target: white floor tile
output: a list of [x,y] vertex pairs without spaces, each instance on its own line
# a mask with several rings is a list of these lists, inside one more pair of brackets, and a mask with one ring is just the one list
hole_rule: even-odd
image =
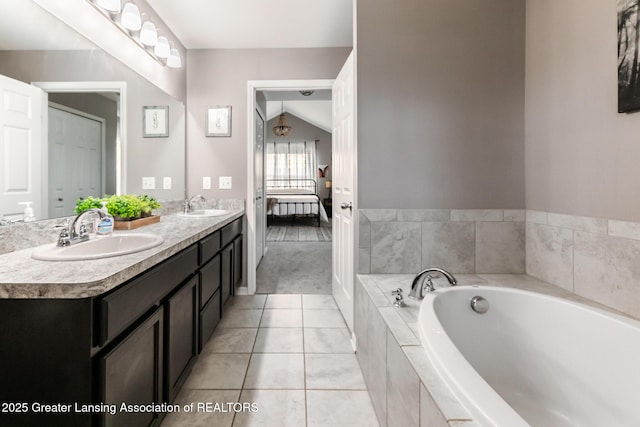
[[279,309],[302,308],[302,302],[300,294],[270,294],[267,298],[265,308],[270,309]]
[[250,354],[225,354],[211,353],[209,354],[201,354],[198,360],[194,366],[184,386],[187,389],[241,389],[243,384],[250,358]]
[[[194,412],[189,413],[181,412],[169,413],[163,421],[160,427],[207,427],[211,426],[222,427],[231,427],[234,419],[234,412]],[[193,403],[197,404],[207,402],[235,402],[239,400],[240,390],[193,390],[183,389],[176,399],[175,404],[182,406]]]
[[266,294],[259,294],[255,295],[237,295],[232,298],[227,304],[226,309],[263,309],[264,307],[267,296]]
[[261,328],[268,327],[302,327],[302,310],[298,309],[265,309],[260,326]]
[[302,295],[302,305],[304,309],[338,309],[338,308],[332,295]]
[[213,353],[251,353],[252,351],[258,329],[256,328],[217,328],[212,336],[201,352],[204,354]]
[[349,333],[347,328],[304,328],[304,349],[305,353],[355,353],[351,343]]
[[303,333],[302,328],[259,328],[255,344],[254,353],[301,353],[304,351],[303,342]]
[[258,408],[258,412],[241,412],[236,414],[233,427],[251,427],[258,426],[262,427],[305,426],[306,422],[305,403],[305,390],[244,390],[241,395],[239,402],[256,403]]
[[317,328],[346,328],[346,325],[339,310],[313,309],[303,309],[304,327],[307,328],[313,327]]
[[342,390],[366,390],[366,386],[355,354],[307,354],[305,357],[306,385],[307,389]]
[[222,318],[217,328],[252,327],[258,327],[262,314],[262,310],[256,309],[249,309],[245,310],[225,310]]
[[251,358],[244,386],[245,389],[304,389],[305,384],[304,379],[304,354],[273,354],[269,353],[259,354],[254,353]]
[[307,427],[314,427],[345,426],[356,427],[370,427],[379,426],[367,391],[341,391],[307,390]]

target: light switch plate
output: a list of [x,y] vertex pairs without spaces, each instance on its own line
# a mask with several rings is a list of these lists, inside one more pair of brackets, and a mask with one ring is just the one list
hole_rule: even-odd
[[142,180],[142,189],[147,190],[153,190],[156,188],[155,185],[155,177],[143,177]]
[[203,189],[211,189],[211,177],[203,177]]
[[219,189],[232,189],[232,177],[228,176],[220,176],[219,179]]
[[171,177],[163,177],[163,189],[166,190],[170,190],[172,186],[172,181]]

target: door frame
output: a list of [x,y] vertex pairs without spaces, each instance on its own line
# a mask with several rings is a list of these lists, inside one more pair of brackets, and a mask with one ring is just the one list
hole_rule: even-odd
[[[126,138],[127,134],[127,83],[124,81],[62,81],[60,82],[32,82],[31,84],[38,87],[43,90],[45,96],[43,96],[43,108],[48,108],[48,93],[119,93],[118,110],[119,123],[116,144],[116,193],[121,194],[125,191],[127,180],[127,164],[126,153],[127,142]],[[42,135],[43,158],[48,159],[48,114],[43,114],[43,130]],[[48,180],[43,178],[43,194],[48,194]],[[43,168],[43,177],[48,177],[48,165]],[[46,128],[47,132],[43,132]]]
[[[266,116],[266,112],[263,112],[259,105],[256,102],[256,106],[255,110],[259,117],[263,120],[264,124],[263,133],[264,133],[263,138],[263,181],[264,179],[265,169],[266,143],[265,139],[266,135],[266,125],[268,121]],[[263,234],[262,240],[263,244],[263,249],[262,258],[264,258],[268,248],[266,244],[266,225],[267,227],[266,218],[266,196],[265,198],[266,191],[263,184],[263,205],[265,212],[265,216]],[[247,196],[247,200],[250,198]],[[254,138],[256,136],[254,133]],[[254,145],[255,147],[255,140]]]
[[317,90],[326,89],[331,89],[335,79],[313,79],[309,80],[251,80],[247,81],[247,182],[245,210],[247,223],[246,237],[247,239],[247,288],[239,288],[238,294],[246,293],[252,296],[256,291],[256,267],[250,267],[255,265],[255,244],[256,246],[255,213],[253,195],[255,191],[254,180],[254,163],[255,123],[252,119],[257,107],[256,92],[263,90],[292,90],[290,91],[309,89]]

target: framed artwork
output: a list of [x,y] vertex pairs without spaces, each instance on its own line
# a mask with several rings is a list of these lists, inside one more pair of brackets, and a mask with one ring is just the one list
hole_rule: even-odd
[[169,137],[169,106],[143,106],[143,137],[147,138],[160,137]]
[[640,66],[638,60],[640,46],[638,44],[638,31],[640,31],[640,0],[617,0],[618,32],[617,42],[618,60],[618,112],[623,113],[633,112],[640,110]]
[[206,124],[205,137],[231,137],[231,106],[215,106],[213,107],[208,107],[206,115]]

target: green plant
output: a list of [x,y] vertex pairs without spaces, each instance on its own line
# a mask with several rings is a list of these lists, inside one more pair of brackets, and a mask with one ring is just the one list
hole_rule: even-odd
[[158,203],[156,199],[147,195],[140,195],[138,197],[141,203],[142,216],[150,216],[153,210],[161,207],[160,203]]
[[135,195],[126,194],[124,195],[116,195],[110,196],[106,199],[108,212],[117,219],[132,220],[140,217],[142,210],[142,201]]
[[77,199],[75,209],[74,207],[74,212],[76,215],[81,213],[89,209],[94,208],[101,208],[103,199],[90,196],[84,199]]

